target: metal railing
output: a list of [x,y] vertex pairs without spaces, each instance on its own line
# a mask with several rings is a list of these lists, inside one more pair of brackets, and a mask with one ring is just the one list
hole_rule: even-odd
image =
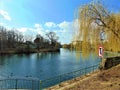
[[72,79],[78,77],[85,75],[91,72],[93,72],[99,68],[99,64],[91,66],[90,66],[79,70],[67,73],[58,75],[58,76],[50,78],[43,80],[40,81],[40,90],[45,89],[43,88],[48,88],[49,87],[60,83],[64,81]]
[[13,77],[15,78],[11,77],[13,78],[1,79],[0,82],[0,90],[10,90],[8,89],[17,90],[21,89],[34,90],[41,90],[45,88],[47,88],[54,85],[58,84],[64,81],[69,80],[74,78],[79,77],[83,75],[85,75],[91,72],[93,72],[98,69],[99,65],[98,63],[97,65],[95,65],[88,67],[75,71],[63,74],[61,74],[57,76],[53,77],[43,80],[36,79],[30,78],[17,78]]
[[25,89],[30,90],[39,90],[39,80],[38,79],[26,78],[17,78],[13,77],[15,78],[12,77],[11,78],[1,79],[0,82],[0,90],[10,90],[8,89],[13,90]]

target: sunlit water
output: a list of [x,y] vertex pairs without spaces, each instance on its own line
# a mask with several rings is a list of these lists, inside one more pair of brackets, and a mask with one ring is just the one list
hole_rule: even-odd
[[[33,77],[38,78],[42,80],[47,78],[56,76],[62,74],[77,70],[90,66],[95,65],[99,63],[99,58],[96,56],[91,54],[89,57],[90,58],[82,58],[81,53],[79,52],[72,51],[65,49],[61,49],[60,52],[39,53],[29,54],[30,55],[23,54],[5,55],[0,56],[0,78],[3,78],[11,76],[20,77]],[[76,55],[77,53],[77,57]],[[78,56],[79,54],[79,58]]]

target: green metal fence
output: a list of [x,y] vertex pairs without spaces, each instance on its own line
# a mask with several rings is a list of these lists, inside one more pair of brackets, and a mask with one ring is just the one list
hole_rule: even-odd
[[74,78],[79,77],[83,75],[85,75],[91,72],[93,72],[99,68],[99,64],[98,64],[96,65],[95,65],[88,67],[75,71],[63,74],[61,74],[55,77],[53,77],[40,81],[40,90],[45,89],[43,88],[48,88],[49,87],[60,83],[64,81],[69,80]]
[[69,80],[74,78],[79,77],[83,75],[85,75],[91,72],[94,72],[97,68],[98,70],[99,64],[98,64],[96,65],[95,65],[88,67],[75,71],[63,74],[61,74],[57,76],[53,77],[43,80],[36,79],[30,78],[17,78],[13,77],[15,78],[11,77],[13,78],[1,79],[0,82],[0,90],[10,90],[8,89],[17,90],[21,89],[34,90],[41,90],[45,88],[47,88],[54,85],[58,84],[64,81]]

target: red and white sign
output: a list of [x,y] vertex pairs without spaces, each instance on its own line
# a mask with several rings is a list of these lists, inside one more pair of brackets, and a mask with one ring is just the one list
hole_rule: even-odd
[[101,57],[103,57],[104,51],[103,47],[101,46],[99,46],[98,52],[98,56]]

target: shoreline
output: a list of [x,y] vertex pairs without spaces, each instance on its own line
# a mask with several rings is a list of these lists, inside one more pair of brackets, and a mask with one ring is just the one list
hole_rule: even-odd
[[58,49],[55,48],[53,49],[47,49],[35,50],[37,49],[32,50],[28,50],[24,51],[26,50],[22,51],[23,50],[19,51],[13,50],[8,50],[0,51],[0,55],[9,54],[30,54],[34,53],[47,52],[60,52],[60,48],[56,48]]

